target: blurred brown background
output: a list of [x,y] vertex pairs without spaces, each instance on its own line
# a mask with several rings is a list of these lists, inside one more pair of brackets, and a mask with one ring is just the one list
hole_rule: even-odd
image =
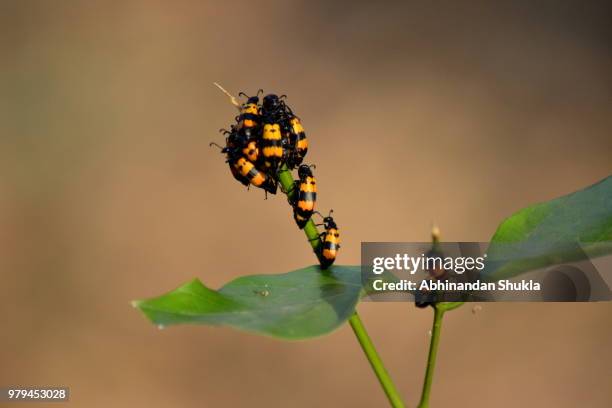
[[[502,218],[531,203],[551,199],[598,181],[612,172],[612,44],[611,7],[592,2],[526,2],[522,4],[326,1],[244,2],[166,2],[133,0],[112,2],[3,1],[0,5],[0,308],[0,385],[65,385],[72,388],[71,407],[383,406],[387,403],[348,325],[325,338],[289,344],[227,329],[185,326],[159,331],[129,306],[130,300],[160,294],[196,276],[214,288],[241,274],[284,272],[315,262],[302,233],[295,228],[285,199],[276,196],[264,202],[261,190],[247,191],[232,179],[221,156],[208,142],[223,140],[217,130],[230,124],[236,112],[211,82],[218,81],[233,92],[263,89],[289,95],[288,102],[302,118],[312,145],[306,162],[317,164],[320,210],[333,208],[344,237],[339,263],[358,264],[360,241],[427,240],[432,221],[438,222],[446,240],[488,240]],[[611,304],[488,304],[475,316],[467,306],[447,316],[433,390],[432,407],[603,406],[612,406]],[[424,371],[431,313],[406,304],[367,304],[358,309],[409,406],[416,405]]]

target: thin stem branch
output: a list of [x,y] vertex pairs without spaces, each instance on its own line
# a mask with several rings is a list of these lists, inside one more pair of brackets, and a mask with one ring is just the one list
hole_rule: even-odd
[[[418,408],[429,408],[429,400],[433,379],[434,372],[444,313],[462,306],[464,302],[438,302],[433,305],[434,313],[428,357],[426,371],[420,400]],[[439,249],[440,243],[440,229],[434,224],[431,231],[432,241],[432,249]]]
[[363,324],[356,311],[349,320],[349,322],[360,344],[386,395],[392,407],[397,408],[403,408],[404,404],[394,384],[384,366],[382,361]]
[[223,92],[229,99],[231,104],[232,103],[239,111],[241,106],[240,104],[235,97],[226,90],[219,84],[215,82],[212,83]]
[[[405,407],[398,392],[383,364],[382,360],[379,355],[366,330],[356,310],[353,315],[349,318],[349,322],[364,352],[382,387],[390,402],[391,406],[395,408]],[[283,190],[287,195],[288,199],[291,201],[295,193],[294,188],[294,180],[292,175],[286,165],[282,165],[277,176]],[[313,250],[320,261],[320,253],[319,248],[322,245],[316,225],[311,218],[304,227],[304,231]]]
[[418,408],[429,408],[429,400],[433,378],[437,354],[438,349],[443,318],[443,316],[446,310],[444,307],[439,307],[435,304],[434,309],[434,317],[432,326],[429,352],[428,356],[427,367],[422,392]]
[[[293,200],[295,194],[294,187],[294,180],[291,172],[284,163],[280,168],[280,169],[277,175],[278,180],[289,201]],[[322,244],[317,228],[312,218],[308,220],[303,230],[313,250],[319,261],[320,261],[320,253],[319,249]]]

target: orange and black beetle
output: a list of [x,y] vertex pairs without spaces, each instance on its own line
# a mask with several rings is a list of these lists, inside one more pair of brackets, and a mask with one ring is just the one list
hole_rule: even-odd
[[332,265],[336,258],[338,251],[340,248],[340,241],[339,230],[331,214],[334,210],[330,210],[329,216],[323,218],[323,224],[318,224],[324,226],[325,231],[320,234],[322,240],[322,244],[320,247],[320,257],[321,267],[324,269]]
[[314,177],[310,166],[306,165],[301,165],[298,170],[299,180],[296,180],[294,184],[294,197],[292,202],[294,213],[294,218],[299,228],[303,229],[306,224],[311,217],[314,211],[316,202],[317,188],[316,181]]

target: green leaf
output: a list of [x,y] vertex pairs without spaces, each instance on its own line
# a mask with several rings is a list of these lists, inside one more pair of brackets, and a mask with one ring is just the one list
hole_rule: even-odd
[[333,266],[324,272],[317,266],[312,266],[284,274],[243,276],[232,281],[217,291],[208,288],[196,279],[164,295],[154,298],[136,301],[132,304],[139,309],[154,323],[161,326],[184,323],[215,325],[225,325],[240,329],[283,339],[303,339],[327,334],[337,328],[351,316],[359,299],[361,290],[361,278],[359,266]]
[[509,278],[524,272],[556,264],[577,261],[587,258],[604,255],[612,252],[612,176],[582,190],[547,202],[534,205],[519,211],[501,223],[491,241],[487,254],[487,260],[483,277],[492,280]]

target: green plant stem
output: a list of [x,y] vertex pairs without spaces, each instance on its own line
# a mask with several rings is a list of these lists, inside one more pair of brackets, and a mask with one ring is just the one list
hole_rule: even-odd
[[[283,191],[285,192],[289,201],[292,201],[296,193],[294,190],[294,180],[292,174],[285,164],[283,164],[278,173],[278,179]],[[317,228],[311,217],[308,221],[303,229],[314,252],[320,263],[320,256],[319,249],[322,244]]]
[[391,406],[395,408],[404,407],[403,402],[388,373],[385,368],[381,359],[377,352],[375,347],[370,338],[357,312],[348,320],[364,352],[377,376],[380,383],[389,400]]
[[[404,406],[400,396],[389,375],[384,366],[382,361],[363,324],[356,310],[349,320],[351,326],[384,391],[387,396],[392,407],[396,408]],[[277,175],[278,179],[283,191],[287,194],[288,200],[291,202],[295,194],[293,177],[286,165],[282,165]],[[319,248],[322,244],[317,228],[314,222],[311,218],[304,227],[304,231],[313,250],[319,261],[321,261]]]
[[446,308],[435,305],[434,308],[434,316],[431,334],[430,345],[424,382],[421,397],[418,408],[429,408],[429,400],[433,378],[437,354],[438,349],[443,318]]

